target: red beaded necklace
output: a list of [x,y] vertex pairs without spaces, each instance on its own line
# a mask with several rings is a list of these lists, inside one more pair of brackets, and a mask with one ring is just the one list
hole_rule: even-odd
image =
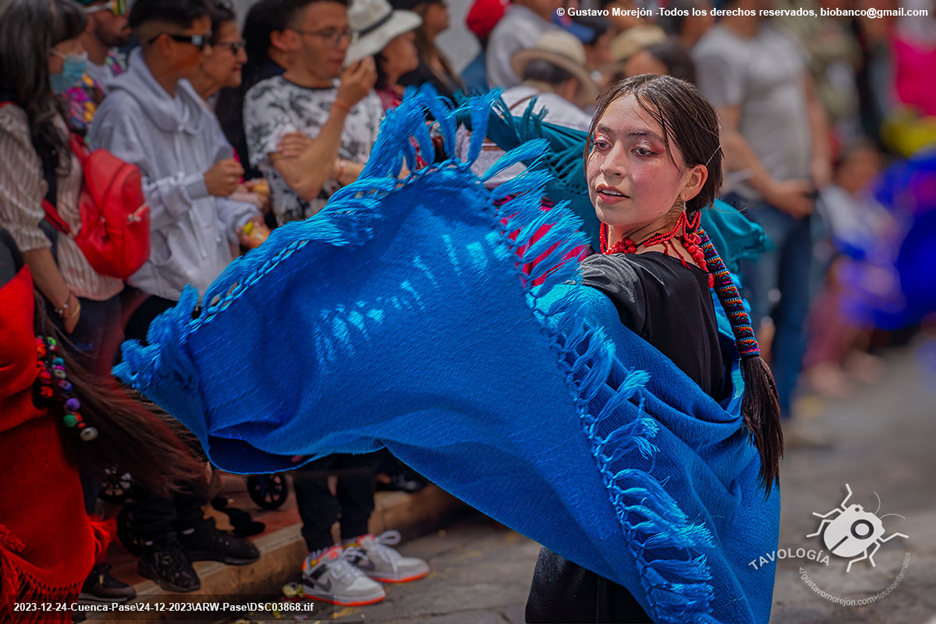
[[[658,245],[663,245],[665,255],[675,255],[687,269],[689,265],[670,242],[679,235],[682,245],[699,267],[708,273],[708,268],[702,249],[700,248],[701,238],[698,233],[701,216],[700,212],[696,211],[691,219],[687,218],[686,212],[682,212],[671,230],[652,236],[640,243],[636,243],[628,237],[624,237],[609,248],[607,241],[607,226],[602,224],[600,233],[602,253],[608,255],[620,253],[629,254],[636,254],[638,246],[646,248]],[[708,279],[708,284],[710,288],[714,287],[714,278],[709,272]]]

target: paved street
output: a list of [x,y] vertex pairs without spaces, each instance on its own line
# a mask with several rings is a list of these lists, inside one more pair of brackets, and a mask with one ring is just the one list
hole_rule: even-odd
[[349,622],[358,621],[401,624],[418,622],[424,624],[521,624],[524,620],[524,609],[539,545],[479,514],[474,514],[442,531],[402,546],[403,554],[427,558],[432,568],[430,575],[418,582],[387,586],[388,598],[380,604],[359,608],[345,608],[335,612],[336,620]]
[[851,485],[853,496],[848,505],[858,503],[872,513],[878,506],[875,490],[882,500],[879,515],[894,513],[906,516],[906,520],[893,516],[883,519],[886,536],[896,531],[908,535],[908,539],[896,538],[882,545],[875,556],[876,568],[865,561],[856,562],[849,573],[844,572],[848,560],[832,556],[828,568],[807,560],[803,566],[816,586],[839,598],[867,598],[887,589],[900,573],[906,553],[911,555],[904,577],[891,594],[868,606],[839,606],[817,595],[799,576],[800,559],[780,561],[775,587],[772,623],[779,624],[849,623],[926,624],[936,621],[936,491],[932,478],[936,471],[936,368],[933,361],[933,343],[889,356],[886,376],[877,386],[861,388],[851,400],[837,403],[817,401],[803,407],[814,423],[833,434],[838,443],[830,450],[791,449],[781,469],[783,493],[780,547],[824,547],[817,539],[804,537],[818,529],[820,520],[812,512],[826,513],[839,505],[846,494],[845,482]]
[[[780,560],[774,592],[773,624],[814,624],[839,623],[936,624],[936,500],[931,476],[936,474],[936,368],[919,360],[933,355],[933,344],[926,349],[904,350],[887,357],[887,374],[877,386],[859,388],[850,400],[835,402],[809,398],[801,405],[809,423],[832,434],[836,444],[832,449],[789,449],[782,468],[783,507],[780,547],[795,554],[798,548],[831,551],[814,538],[804,537],[818,529],[820,520],[812,512],[826,513],[841,504],[847,482],[854,493],[848,504],[859,503],[871,512],[877,508],[876,490],[881,500],[880,516],[891,512],[905,516],[884,518],[885,536],[898,531],[909,536],[885,542],[875,556],[876,568],[867,561],[857,561],[846,575],[847,559],[831,556],[828,567],[812,560],[786,559]],[[460,624],[521,623],[538,545],[477,514],[439,532],[401,546],[404,553],[429,559],[433,572],[419,582],[389,587],[387,600],[379,605],[337,611],[338,621],[352,622]],[[840,606],[820,596],[799,576],[801,566],[817,588],[836,598],[859,600],[884,592],[900,573],[907,553],[911,554],[904,575],[891,593],[868,606]]]

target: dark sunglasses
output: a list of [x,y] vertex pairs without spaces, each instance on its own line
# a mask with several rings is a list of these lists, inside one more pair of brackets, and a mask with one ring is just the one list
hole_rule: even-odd
[[116,16],[121,17],[127,15],[127,9],[126,0],[111,0],[106,4],[95,7],[89,7],[85,9],[85,13],[88,14],[104,11],[110,11]]
[[157,35],[148,41],[152,43],[164,35],[165,35],[174,41],[178,41],[180,43],[190,43],[203,52],[211,45],[211,33],[204,35],[176,35],[164,32]]

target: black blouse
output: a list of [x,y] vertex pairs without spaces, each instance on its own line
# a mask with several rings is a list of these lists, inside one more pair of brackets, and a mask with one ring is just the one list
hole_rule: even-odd
[[[604,293],[616,307],[622,323],[663,353],[712,397],[720,401],[725,393],[726,370],[719,343],[714,305],[708,286],[708,274],[695,266],[685,267],[678,258],[655,252],[640,254],[593,255],[582,261],[583,283]],[[526,609],[526,622],[600,622],[649,623],[653,622],[626,588],[585,569],[544,548],[540,552]]]
[[678,258],[655,252],[640,254],[592,255],[582,262],[583,284],[598,289],[608,297],[616,307],[623,324],[663,353],[709,395],[719,400],[724,396],[725,365],[719,345],[715,309],[708,285],[708,273],[692,265],[685,267]]

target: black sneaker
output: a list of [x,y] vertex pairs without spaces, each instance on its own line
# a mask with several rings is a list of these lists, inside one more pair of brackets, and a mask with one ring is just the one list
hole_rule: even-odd
[[234,537],[215,528],[213,519],[202,523],[190,533],[178,532],[178,539],[187,552],[191,561],[217,561],[231,565],[244,565],[252,563],[259,559],[260,553],[254,544],[247,540]]
[[152,580],[165,590],[176,592],[190,592],[200,589],[200,580],[192,565],[191,561],[186,551],[176,539],[171,539],[163,543],[155,543],[145,546],[145,550],[138,564],[138,571],[140,575]]
[[92,604],[109,603],[122,604],[136,597],[136,593],[133,587],[113,578],[110,573],[111,565],[106,563],[95,566],[83,584],[78,603],[85,604]]

